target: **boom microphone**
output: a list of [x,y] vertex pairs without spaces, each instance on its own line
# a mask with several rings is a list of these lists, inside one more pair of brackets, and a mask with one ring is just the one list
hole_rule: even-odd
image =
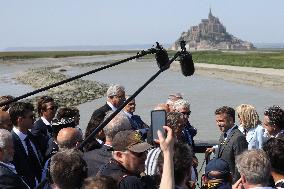
[[185,76],[189,76],[193,75],[195,71],[194,64],[192,59],[192,55],[188,52],[187,51],[183,51],[182,53],[181,51],[180,58],[180,62],[182,74]]
[[169,68],[170,66],[169,62],[169,58],[166,50],[161,46],[160,45],[157,41],[156,43],[157,44],[156,48],[156,52],[155,57],[158,65],[161,70],[165,70]]
[[183,39],[181,42],[180,40],[181,51],[179,57],[180,55],[180,62],[182,74],[185,76],[189,76],[193,75],[195,71],[194,64],[192,59],[192,55],[187,51],[186,50],[186,43]]

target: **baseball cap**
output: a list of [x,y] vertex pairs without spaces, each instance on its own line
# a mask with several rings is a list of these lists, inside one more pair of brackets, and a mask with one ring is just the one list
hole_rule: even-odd
[[136,131],[130,130],[126,130],[128,131],[121,131],[116,134],[113,140],[112,145],[114,151],[123,151],[128,150],[133,152],[140,153],[144,152],[152,148],[152,145],[148,144],[148,143],[143,141],[142,138],[142,136]]
[[205,170],[205,174],[207,177],[211,177],[208,174],[212,171],[217,171],[221,173],[221,177],[227,175],[229,172],[230,174],[230,168],[228,162],[223,159],[219,158],[215,158],[210,161],[209,162],[206,166]]

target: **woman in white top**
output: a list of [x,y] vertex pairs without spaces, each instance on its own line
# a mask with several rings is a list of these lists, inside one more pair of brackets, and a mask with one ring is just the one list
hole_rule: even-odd
[[246,104],[242,104],[236,108],[236,112],[237,111],[240,124],[239,129],[241,131],[246,135],[246,139],[248,143],[248,150],[253,149],[262,149],[263,144],[267,139],[264,134],[265,130],[262,126],[257,113],[256,109],[252,105]]

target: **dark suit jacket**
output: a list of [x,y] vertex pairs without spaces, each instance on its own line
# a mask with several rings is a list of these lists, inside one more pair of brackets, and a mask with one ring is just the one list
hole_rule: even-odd
[[21,177],[16,174],[5,165],[1,163],[0,164],[0,188],[3,189],[28,189],[28,187],[23,181]]
[[105,164],[109,162],[112,156],[111,151],[109,151],[107,150],[111,148],[103,144],[103,146],[99,149],[97,149],[84,153],[84,155],[83,157],[87,164],[88,168],[88,176],[96,176],[96,175],[98,172],[100,167]]
[[[88,124],[87,129],[86,127],[85,137],[89,136],[95,128],[97,128],[99,124],[103,121],[105,117],[107,112],[113,109],[107,104],[105,104],[105,105],[94,111]],[[85,147],[85,151],[89,151],[91,150],[100,148],[101,146],[96,140],[95,136],[94,139],[94,140],[89,142]]]
[[33,128],[32,127],[31,132],[37,141],[38,141],[39,145],[39,149],[41,153],[42,156],[45,156],[47,148],[48,148],[48,142],[52,135],[52,127],[48,125],[45,124],[41,118],[35,122]]
[[238,127],[235,126],[225,141],[223,136],[222,134],[219,140],[219,147],[216,153],[219,159],[220,158],[221,158],[225,160],[229,163],[230,168],[233,178],[233,183],[235,183],[240,177],[240,175],[235,165],[235,157],[240,154],[248,148],[248,144],[246,140],[245,135],[239,131]]
[[[34,188],[35,186],[35,176],[37,174],[32,171],[31,170],[30,161],[29,163],[28,157],[25,151],[25,149],[20,139],[17,134],[13,131],[11,131],[13,139],[15,154],[14,153],[13,163],[15,166],[17,172],[31,188]],[[42,165],[42,158],[38,149],[37,152],[37,153],[39,157],[41,165]],[[37,144],[35,140],[32,138],[29,139],[33,142],[33,143],[37,149]]]

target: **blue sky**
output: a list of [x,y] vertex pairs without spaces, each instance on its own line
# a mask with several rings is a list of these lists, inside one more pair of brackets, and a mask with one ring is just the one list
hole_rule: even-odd
[[0,0],[0,50],[10,47],[38,47],[80,45],[118,45],[141,44],[152,44],[156,41],[163,43],[172,43],[179,37],[181,32],[187,30],[190,26],[198,24],[202,18],[207,18],[210,6],[211,4],[213,15],[217,16],[226,27],[227,31],[240,38],[246,40],[253,42],[261,42],[284,43],[284,0],[278,0],[188,0],[109,0],[4,0]]

